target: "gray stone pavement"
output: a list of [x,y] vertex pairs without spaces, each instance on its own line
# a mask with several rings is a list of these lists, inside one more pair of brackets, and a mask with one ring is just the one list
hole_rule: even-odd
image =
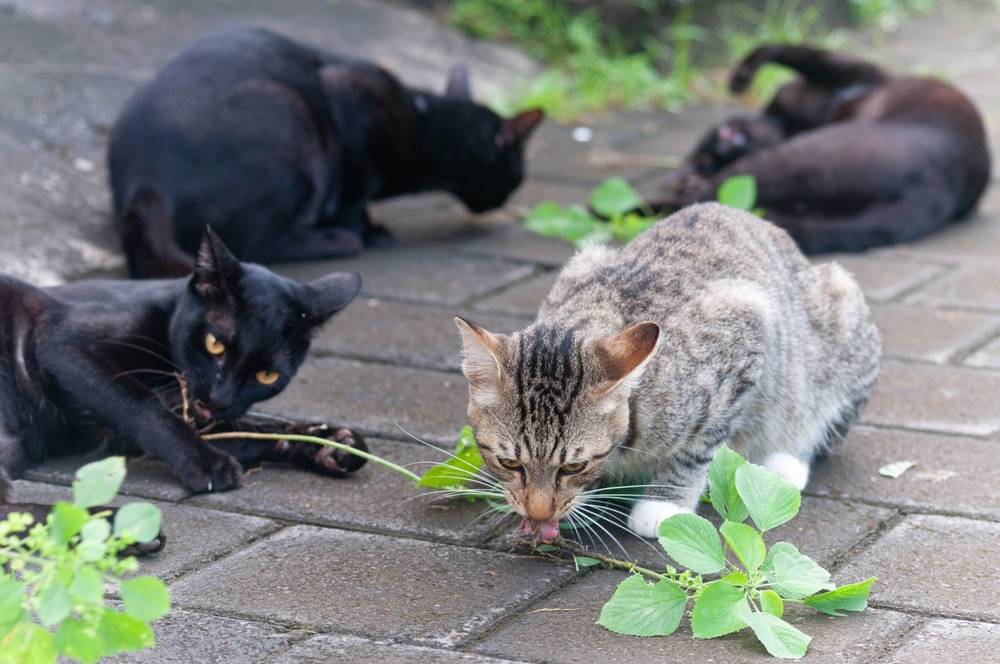
[[[763,661],[764,651],[746,636],[698,642],[685,634],[654,640],[611,635],[593,623],[621,574],[608,571],[582,573],[511,551],[510,523],[491,522],[474,503],[418,500],[407,483],[370,464],[351,480],[335,481],[277,466],[253,472],[241,491],[205,496],[186,495],[160,462],[132,459],[125,494],[156,500],[171,536],[167,549],[146,564],[173,589],[176,610],[157,625],[158,649],[118,661],[179,662],[562,662]],[[869,613],[842,619],[796,614],[794,621],[815,637],[807,662],[977,662],[995,659],[1000,637],[997,570],[1000,561],[1000,245],[1000,187],[993,185],[975,218],[915,245],[837,258],[860,279],[884,336],[886,361],[874,398],[844,446],[816,468],[799,519],[777,531],[831,568],[839,580],[878,576]],[[450,62],[468,60],[479,92],[505,88],[530,75],[536,65],[510,49],[467,41],[412,5],[357,0],[270,2],[0,0],[0,232],[0,268],[43,284],[120,271],[122,263],[109,234],[103,153],[108,128],[122,102],[172,51],[198,35],[228,23],[262,23],[316,43],[383,61],[415,84],[438,86]],[[728,109],[711,107],[679,115],[622,113],[596,121],[592,143],[574,143],[567,127],[546,124],[529,149],[530,178],[504,211],[474,219],[443,195],[411,198],[378,206],[374,215],[399,233],[402,246],[345,262],[284,266],[283,271],[300,277],[333,269],[358,269],[365,277],[364,297],[324,330],[294,386],[267,407],[277,413],[345,422],[369,434],[375,451],[406,465],[439,460],[439,453],[406,435],[449,445],[464,422],[465,382],[458,371],[459,343],[450,318],[461,313],[503,331],[528,322],[570,248],[538,238],[511,223],[524,208],[542,200],[582,201],[593,184],[614,173],[652,193],[662,172],[648,164],[683,151],[708,122]],[[995,148],[1000,146],[1000,14],[983,3],[949,2],[935,15],[910,21],[875,54],[899,69],[943,73],[967,90],[984,109]],[[22,500],[65,497],[77,458],[32,469],[15,487]],[[908,458],[918,465],[895,481],[877,475],[879,466]],[[622,544],[639,561],[662,561],[655,548],[627,537]]]

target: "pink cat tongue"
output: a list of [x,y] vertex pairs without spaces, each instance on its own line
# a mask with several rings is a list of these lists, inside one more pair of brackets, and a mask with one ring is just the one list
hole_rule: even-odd
[[540,539],[547,542],[556,539],[559,535],[559,529],[558,520],[554,519],[548,521],[538,522],[524,517],[521,527],[522,533],[527,535],[537,531]]

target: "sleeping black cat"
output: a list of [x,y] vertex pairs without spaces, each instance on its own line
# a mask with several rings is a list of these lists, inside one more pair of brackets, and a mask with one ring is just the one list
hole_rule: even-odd
[[760,66],[772,61],[796,70],[802,76],[781,88],[760,116],[731,118],[709,131],[671,181],[675,189],[666,206],[677,207],[714,198],[718,185],[734,174],[754,175],[758,189],[757,204],[765,210],[767,218],[784,227],[807,253],[862,250],[871,247],[917,239],[971,213],[989,181],[990,161],[982,120],[972,103],[954,87],[930,78],[894,77],[876,66],[853,56],[805,47],[776,45],[757,48],[734,71],[729,85],[734,93],[745,91]]
[[185,49],[131,99],[114,125],[108,153],[116,228],[121,235],[132,277],[175,276],[190,272],[191,258],[206,224],[211,226],[240,259],[262,262],[301,260],[356,255],[363,247],[392,241],[387,229],[371,224],[367,210],[369,201],[406,193],[448,190],[476,213],[501,206],[522,179],[524,142],[543,117],[542,111],[527,111],[507,120],[471,100],[464,67],[454,70],[444,96],[404,87],[391,73],[373,64],[322,52],[262,29],[239,28],[212,35]]
[[291,424],[245,415],[252,404],[274,396],[286,387],[307,354],[312,332],[354,299],[361,284],[355,273],[334,273],[311,283],[299,284],[253,264],[239,263],[211,231],[205,232],[192,277],[159,281],[92,281],[41,289],[0,274],[0,518],[12,511],[48,512],[45,506],[8,505],[10,472],[23,461],[36,462],[54,454],[81,452],[104,444],[108,451],[141,451],[166,461],[186,488],[193,492],[222,491],[239,487],[245,466],[268,461],[293,463],[331,476],[343,476],[362,466],[364,459],[303,443],[248,441],[200,442],[197,431],[253,430],[320,435],[366,449],[361,437],[349,430],[317,425]]

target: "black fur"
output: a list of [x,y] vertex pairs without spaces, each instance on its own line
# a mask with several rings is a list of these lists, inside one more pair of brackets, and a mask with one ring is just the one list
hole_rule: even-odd
[[477,213],[500,206],[522,180],[524,142],[543,117],[541,111],[527,111],[507,120],[470,100],[467,75],[461,66],[452,73],[445,96],[406,88],[389,72],[373,64],[322,52],[262,29],[240,28],[215,34],[193,44],[175,58],[130,100],[115,124],[108,149],[115,224],[121,236],[132,277],[175,276],[189,273],[193,255],[205,226],[210,224],[239,258],[261,262],[316,259],[357,254],[363,246],[391,242],[388,231],[369,222],[368,201],[401,194],[433,190],[450,191]]
[[[201,245],[193,275],[185,279],[154,281],[89,281],[42,289],[0,274],[0,504],[9,500],[9,472],[21,462],[38,462],[53,454],[81,452],[104,445],[107,451],[140,451],[167,461],[183,485],[193,492],[220,491],[239,487],[244,466],[266,461],[292,462],[329,475],[342,476],[362,466],[363,459],[304,444],[239,441],[204,443],[197,431],[249,430],[288,433],[309,432],[365,448],[361,437],[345,429],[273,421],[245,415],[254,403],[273,397],[289,383],[307,354],[312,332],[349,303],[360,289],[360,278],[354,273],[336,273],[304,285],[279,276],[257,265],[238,262],[209,229]],[[221,357],[208,353],[205,339],[209,332],[226,345]],[[273,385],[263,385],[256,377],[259,371],[277,371],[281,376]],[[191,408],[184,419],[181,384],[187,392]],[[24,507],[15,505],[0,509],[0,515]]]
[[759,67],[771,61],[797,70],[802,76],[781,88],[760,116],[731,118],[709,131],[688,157],[684,168],[672,177],[673,193],[663,207],[674,208],[714,198],[719,185],[731,175],[750,174],[757,180],[758,200],[768,219],[784,227],[807,253],[862,250],[876,246],[915,240],[971,213],[988,183],[991,162],[981,117],[971,102],[953,86],[930,78],[894,77],[873,64],[852,56],[806,47],[776,45],[757,48],[734,71],[729,85],[734,93],[745,91]]

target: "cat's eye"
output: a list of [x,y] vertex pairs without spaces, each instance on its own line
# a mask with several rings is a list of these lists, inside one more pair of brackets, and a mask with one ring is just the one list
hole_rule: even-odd
[[226,349],[225,345],[210,332],[206,334],[205,341],[205,348],[210,355],[218,357],[224,354]]
[[562,472],[571,474],[580,472],[585,468],[586,464],[585,462],[575,462],[573,463],[564,464],[560,469]]
[[256,378],[257,382],[263,385],[268,386],[275,384],[279,380],[280,376],[279,372],[263,370],[256,373]]
[[518,460],[509,458],[498,458],[497,460],[500,465],[505,468],[509,470],[518,470],[521,468],[521,464]]

